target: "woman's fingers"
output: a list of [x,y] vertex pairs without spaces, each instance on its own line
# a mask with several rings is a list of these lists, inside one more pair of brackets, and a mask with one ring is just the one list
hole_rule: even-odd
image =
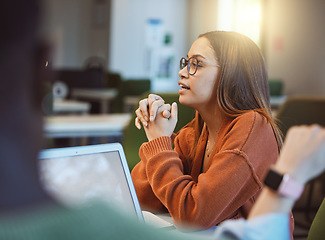
[[150,117],[150,121],[154,121],[154,119],[155,119],[158,112],[159,111],[160,113],[163,109],[160,108],[163,106],[164,106],[164,100],[160,100],[162,99],[158,100],[157,100],[151,103],[153,104],[149,105]]
[[150,118],[151,122],[152,121],[154,120],[157,113],[158,108],[162,106],[164,104],[164,100],[159,96],[154,94],[149,94],[148,98],[140,100],[139,103],[139,108],[142,114],[143,118],[139,118],[141,122],[148,122]]
[[[140,106],[135,112],[137,116],[136,120],[137,118],[136,122],[140,124],[140,122],[145,126],[149,125],[148,124],[146,118],[143,113],[141,109],[140,110]],[[138,128],[137,124],[135,124],[137,127]],[[139,130],[141,128],[140,126]]]
[[169,119],[171,115],[171,114],[169,110],[164,110],[162,113],[163,117],[167,119]]
[[148,126],[148,122],[150,121],[154,121],[158,113],[161,113],[163,117],[169,119],[171,115],[171,108],[170,104],[165,104],[165,102],[160,96],[153,94],[149,94],[148,98],[140,100],[139,103],[139,107],[135,112],[137,116],[135,120],[135,126],[139,129],[141,129],[141,122],[144,126]]
[[169,119],[170,117],[170,112],[171,108],[170,104],[162,104],[164,105],[160,106],[157,112],[157,113],[161,113],[163,117]]
[[138,117],[136,117],[135,120],[135,125],[140,131],[141,127],[140,121]]
[[172,120],[176,121],[177,123],[178,115],[178,107],[176,102],[174,102],[171,107],[171,111],[169,112],[171,112],[171,116]]
[[163,104],[164,106],[165,101],[159,96],[154,94],[149,94],[148,98],[149,112],[150,117],[150,121],[153,121],[155,118],[159,107],[160,108]]
[[[136,110],[140,109],[138,110],[141,111],[141,115],[142,115],[144,120],[147,121],[149,121],[149,114],[148,110],[149,108],[148,99],[141,99],[143,100],[139,101],[139,108]],[[143,121],[140,117],[141,122],[143,122]]]
[[149,107],[154,101],[159,100],[163,100],[159,95],[153,94],[149,94],[148,97],[148,101]]

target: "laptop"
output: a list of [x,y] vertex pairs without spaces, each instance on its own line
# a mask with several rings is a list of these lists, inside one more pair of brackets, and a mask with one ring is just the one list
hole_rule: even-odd
[[137,197],[126,159],[122,145],[119,143],[103,144],[84,146],[49,149],[42,150],[39,155],[41,181],[47,191],[55,198],[67,205],[73,205],[85,203],[94,199],[99,199],[111,205],[114,204],[127,214],[135,216],[142,222],[147,222],[162,228],[172,228],[173,225],[170,217],[162,216],[159,217],[147,211],[142,211]]

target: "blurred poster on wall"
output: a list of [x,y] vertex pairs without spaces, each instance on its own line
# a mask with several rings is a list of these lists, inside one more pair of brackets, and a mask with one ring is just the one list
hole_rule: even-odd
[[165,30],[163,21],[159,19],[148,19],[146,23],[146,63],[146,71],[148,76],[151,80],[152,91],[159,92],[168,91],[173,83],[172,79],[173,73],[178,70],[175,67],[175,63],[174,50],[172,44],[172,35]]
[[161,44],[163,33],[163,24],[162,20],[158,19],[148,19],[146,22],[146,29],[145,34],[146,48],[145,46],[146,52],[146,56],[145,60],[147,76],[152,80],[154,79],[157,74],[158,65],[157,54]]

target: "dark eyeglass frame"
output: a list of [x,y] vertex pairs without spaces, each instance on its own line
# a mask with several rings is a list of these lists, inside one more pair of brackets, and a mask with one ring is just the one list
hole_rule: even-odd
[[[220,67],[220,65],[216,64],[209,63],[204,61],[199,60],[195,57],[192,57],[187,60],[186,58],[182,57],[180,60],[180,70],[181,70],[186,66],[187,66],[187,70],[189,75],[195,75],[195,74],[197,71],[198,65],[200,62],[210,65],[218,67]],[[190,69],[191,67],[190,65],[191,59],[195,59],[197,63],[195,67],[195,69],[194,73],[190,73]]]

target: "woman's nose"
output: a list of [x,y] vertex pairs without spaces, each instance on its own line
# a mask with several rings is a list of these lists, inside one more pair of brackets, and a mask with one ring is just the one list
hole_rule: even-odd
[[180,78],[188,78],[189,74],[188,73],[186,65],[184,68],[180,69],[179,73],[178,74]]

